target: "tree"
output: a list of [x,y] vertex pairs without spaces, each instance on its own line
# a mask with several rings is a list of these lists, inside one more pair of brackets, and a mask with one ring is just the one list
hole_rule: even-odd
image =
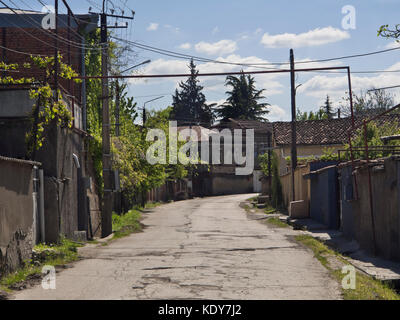
[[394,27],[394,29],[389,29],[389,25],[386,24],[381,26],[378,31],[378,36],[381,36],[387,38],[395,38],[395,39],[399,38],[400,34],[400,24],[396,24]]
[[328,119],[331,119],[333,117],[333,113],[332,106],[329,96],[330,95],[327,95],[323,108]]
[[[365,92],[361,91],[358,95],[353,92],[353,109],[354,115],[359,115],[378,114],[389,109],[394,106],[394,95],[384,90],[373,90]],[[344,97],[342,102],[341,109],[345,115],[350,116],[351,114],[349,99],[349,97]]]
[[266,108],[271,104],[265,103],[261,103],[258,101],[266,98],[262,94],[266,89],[257,90],[255,86],[255,79],[249,75],[242,74],[238,77],[232,76],[227,76],[225,85],[232,87],[232,91],[227,91],[228,97],[225,103],[219,106],[215,111],[216,116],[220,118],[224,121],[230,118],[235,119],[255,120],[266,121],[265,115],[270,111]]
[[327,119],[327,116],[325,110],[321,107],[318,111],[318,112],[309,111],[309,113],[300,111],[298,108],[296,118],[297,121],[316,120],[320,120]]
[[179,83],[180,90],[176,89],[175,94],[173,97],[173,108],[171,114],[171,119],[176,120],[179,125],[201,125],[207,127],[211,126],[213,122],[212,105],[207,105],[205,95],[202,93],[203,87],[198,84],[199,80],[197,78],[198,72],[194,63],[193,59],[192,59],[189,66],[191,76],[184,83],[183,81]]

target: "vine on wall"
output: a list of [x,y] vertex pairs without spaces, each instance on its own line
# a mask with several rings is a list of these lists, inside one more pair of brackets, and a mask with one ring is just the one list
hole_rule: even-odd
[[[0,77],[0,85],[14,85],[27,84],[32,86],[29,92],[30,98],[36,101],[32,108],[31,119],[32,125],[30,131],[26,133],[27,155],[28,159],[32,158],[34,152],[42,147],[45,139],[44,132],[53,123],[60,127],[72,128],[73,120],[72,115],[62,97],[61,91],[57,88],[57,92],[51,88],[50,81],[54,76],[55,72],[55,57],[48,57],[30,56],[31,63],[24,63],[21,68],[18,64],[7,64],[4,62],[0,62],[0,70],[12,73],[22,69],[31,69],[33,66],[44,72],[44,80],[40,80],[33,77],[21,77],[17,78],[10,76]],[[62,62],[62,57],[59,53],[58,58],[58,77],[62,79],[70,80],[78,75],[70,66]],[[78,84],[81,80],[74,79]]]

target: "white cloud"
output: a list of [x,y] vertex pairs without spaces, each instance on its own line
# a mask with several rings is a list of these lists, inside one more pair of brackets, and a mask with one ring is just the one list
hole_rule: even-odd
[[221,55],[230,54],[236,51],[237,49],[237,44],[235,41],[231,40],[220,40],[220,41],[213,43],[204,42],[204,41],[200,42],[195,45],[195,48],[197,52],[204,53],[208,55]]
[[317,46],[340,41],[346,39],[350,38],[350,34],[346,31],[334,28],[330,26],[323,28],[317,28],[304,33],[297,34],[289,33],[280,34],[274,35],[270,35],[266,33],[262,36],[261,43],[267,48],[293,48],[304,47]]
[[[332,99],[336,103],[340,101],[342,97],[346,96],[346,92],[348,91],[348,83],[347,76],[318,75],[311,78],[307,81],[298,89],[298,93],[317,98],[322,100],[328,94]],[[354,93],[358,94],[362,91],[365,92],[370,89],[391,86],[396,84],[400,84],[400,74],[394,73],[383,73],[378,75],[366,76],[360,76],[352,75],[352,89]],[[386,69],[387,71],[400,69],[400,63],[397,63]],[[397,89],[389,91],[399,97],[400,90]]]
[[166,24],[163,26],[167,29],[174,31],[175,33],[179,33],[180,32],[180,28],[172,26],[173,25]]
[[396,48],[400,47],[400,42],[396,41],[393,41],[389,43],[385,46],[385,49],[389,49]]
[[179,48],[182,49],[186,50],[191,49],[191,44],[189,43],[184,43],[180,45]]
[[[189,70],[188,66],[189,62],[185,60],[169,60],[161,58],[151,62],[151,63],[143,67],[143,74],[187,74]],[[286,76],[283,74],[276,73],[272,74],[265,74],[255,75],[256,87],[260,89],[267,89],[264,93],[267,103],[270,96],[278,94],[281,94],[284,87],[279,81],[280,78]],[[258,71],[262,69],[251,67],[243,67],[235,65],[210,63],[199,63],[195,62],[200,73],[217,73],[238,71],[238,70],[242,69],[246,71]],[[221,97],[225,97],[225,91],[228,89],[224,86],[225,80],[225,76],[221,76],[217,77],[201,77],[200,80],[207,96],[207,91],[213,93],[213,97],[216,95],[221,95]],[[224,58],[220,57],[215,60],[219,61],[241,63],[245,64],[254,63],[268,63],[269,61],[253,56],[243,57],[233,54]],[[181,78],[167,78],[165,79],[153,79],[149,80],[137,79],[130,79],[130,82],[137,84],[151,83],[152,84],[164,82],[168,82],[173,83],[173,90],[176,84],[184,79]]]
[[147,31],[156,31],[158,29],[159,25],[158,23],[149,23],[151,24],[147,27]]
[[269,106],[268,107],[269,113],[267,114],[267,118],[271,121],[281,121],[285,119],[286,119],[287,115],[286,111],[277,105],[273,104]]

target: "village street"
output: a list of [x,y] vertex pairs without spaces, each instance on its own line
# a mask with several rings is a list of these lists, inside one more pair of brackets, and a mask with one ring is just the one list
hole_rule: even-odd
[[143,232],[113,241],[108,246],[92,245],[83,248],[80,252],[84,259],[57,274],[56,283],[56,290],[44,290],[40,285],[17,293],[15,299],[340,299],[340,290],[337,282],[331,279],[327,271],[313,256],[312,252],[291,239],[296,232],[288,228],[275,228],[249,218],[238,204],[253,195],[234,195],[190,200],[162,205],[145,214],[143,222],[146,226]]

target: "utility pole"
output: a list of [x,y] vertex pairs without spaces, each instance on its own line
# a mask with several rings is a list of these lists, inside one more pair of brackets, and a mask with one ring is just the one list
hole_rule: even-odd
[[292,191],[292,201],[295,201],[295,170],[297,166],[297,140],[296,135],[297,137],[296,130],[296,100],[295,102],[296,97],[295,76],[295,70],[293,49],[290,49],[290,69],[291,91],[291,111],[292,115],[291,126],[291,169]]
[[55,58],[54,65],[54,76],[55,98],[57,102],[58,100],[58,0],[55,0],[55,7],[54,5],[55,11],[55,49],[54,60]]
[[[112,233],[112,198],[111,163],[110,132],[109,98],[108,78],[102,78],[102,135],[103,167],[104,192],[103,196],[102,217],[102,237],[106,237]],[[104,0],[103,2],[103,10],[101,16],[101,35],[102,57],[102,76],[108,76],[108,41],[107,16],[104,10]]]
[[112,233],[112,217],[113,197],[112,182],[114,178],[112,174],[111,148],[110,133],[111,126],[110,125],[109,97],[108,68],[108,28],[127,28],[127,26],[107,26],[107,17],[113,17],[125,19],[133,19],[133,17],[128,17],[106,13],[105,6],[105,0],[103,0],[102,11],[100,15],[101,19],[101,23],[100,28],[101,28],[102,66],[102,132],[103,172],[104,190],[101,216],[102,220],[101,224],[102,234],[102,238],[106,237]]

